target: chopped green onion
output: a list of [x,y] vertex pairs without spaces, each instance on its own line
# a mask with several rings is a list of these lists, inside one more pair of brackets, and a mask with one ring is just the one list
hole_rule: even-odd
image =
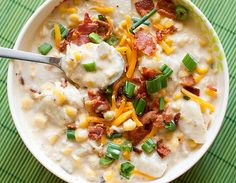
[[191,98],[185,95],[184,94],[183,99],[188,100],[192,99]]
[[145,100],[141,98],[142,99],[139,99],[135,108],[136,114],[138,115],[142,115],[145,109],[146,105],[146,101]]
[[97,34],[93,32],[94,33],[90,33],[89,36],[88,36],[90,40],[94,43],[98,44],[102,42],[103,42],[102,38]]
[[114,159],[119,159],[119,157],[121,153],[121,146],[113,143],[111,142],[110,141],[107,145],[107,151],[106,155],[111,158]]
[[135,84],[132,83],[128,81],[125,81],[124,88],[124,93],[128,98],[132,98],[133,97],[135,88]]
[[98,19],[102,21],[106,21],[107,20],[105,16],[103,15],[98,15]]
[[186,20],[188,17],[188,10],[184,7],[180,5],[179,5],[177,6],[176,7],[176,15],[178,20]]
[[176,129],[176,125],[174,121],[172,119],[170,123],[166,123],[165,121],[165,128],[170,131],[175,131]]
[[135,33],[133,31],[142,24],[149,18],[157,12],[156,8],[154,8],[154,9],[149,12],[149,13],[144,16],[138,21],[131,26],[130,32],[133,33]]
[[102,166],[107,166],[111,164],[114,160],[110,158],[105,155],[104,156],[103,155],[99,161],[99,164]]
[[126,178],[127,179],[129,179],[131,175],[133,170],[134,170],[135,166],[133,165],[129,162],[124,162],[126,163],[122,163],[120,169],[120,175]]
[[131,152],[133,149],[132,143],[128,141],[127,141],[123,142],[123,144],[121,146],[122,151],[127,151]]
[[50,52],[52,48],[51,44],[47,43],[44,43],[38,47],[39,54],[40,52],[42,55],[46,55]]
[[160,75],[155,78],[151,80],[147,80],[146,83],[147,93],[150,95],[156,92],[157,92],[163,88],[166,88],[167,86],[167,77],[163,75]]
[[159,100],[159,108],[161,111],[164,110],[165,105],[164,102],[164,98],[162,96]]
[[160,70],[162,71],[163,75],[167,76],[167,77],[171,75],[173,72],[173,70],[165,64],[162,66],[161,66]]
[[139,99],[135,99],[133,102],[133,107],[136,108],[138,103]]
[[110,45],[112,46],[116,46],[118,44],[119,40],[113,33],[105,42],[106,42]]
[[115,133],[107,135],[107,138],[110,139],[118,138],[122,137],[122,133]]
[[186,55],[182,61],[182,62],[185,66],[190,72],[193,72],[197,66],[197,62],[195,60],[190,54],[186,54]]
[[109,85],[105,90],[104,92],[107,94],[112,94],[113,90],[113,86],[111,85]]
[[[59,23],[58,24],[60,31],[62,40],[63,39],[68,35],[69,31],[65,26]],[[51,33],[52,37],[55,38],[55,30],[53,29]]]
[[[135,17],[133,18],[132,19],[133,23],[135,23],[141,20],[141,18]],[[141,24],[143,24],[149,26],[150,26],[150,22],[146,21]]]
[[68,141],[69,140],[75,140],[75,130],[73,129],[67,128],[66,133]]
[[142,148],[146,153],[150,153],[155,149],[156,145],[156,143],[150,138],[149,138],[143,143]]
[[89,62],[91,63],[82,64],[84,68],[87,72],[91,72],[96,71],[96,63],[94,62]]

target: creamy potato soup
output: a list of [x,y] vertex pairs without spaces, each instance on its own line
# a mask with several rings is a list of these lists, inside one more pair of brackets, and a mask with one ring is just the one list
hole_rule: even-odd
[[[29,136],[47,157],[73,177],[81,178],[88,182],[142,182],[155,180],[165,175],[167,171],[199,149],[206,142],[206,134],[211,122],[217,100],[218,86],[212,53],[212,47],[208,43],[208,37],[198,30],[191,12],[178,1],[164,0],[137,0],[133,1],[125,0],[69,0],[63,2],[52,12],[39,29],[31,46],[31,51],[45,55],[65,58],[62,63],[65,73],[53,66],[31,63],[14,63],[15,68],[22,99],[22,114],[27,120],[23,122],[28,125]],[[112,78],[117,75],[122,68],[122,58],[124,62],[124,73],[114,84],[110,85]],[[67,78],[79,84],[74,86]]]

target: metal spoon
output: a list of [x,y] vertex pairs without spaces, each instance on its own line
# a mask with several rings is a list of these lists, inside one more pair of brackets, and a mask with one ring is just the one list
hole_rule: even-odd
[[[42,55],[29,52],[22,51],[6,48],[0,47],[0,57],[14,59],[25,61],[47,64],[55,66],[61,70],[66,74],[61,65],[63,58],[59,58],[48,56],[44,56]],[[122,62],[122,68],[118,75],[117,75],[113,78],[109,84],[110,85],[114,83],[116,81],[122,76],[124,69],[125,62],[124,61],[122,57],[120,56],[121,58],[122,59],[118,59]],[[118,55],[121,55],[118,52],[117,52]]]

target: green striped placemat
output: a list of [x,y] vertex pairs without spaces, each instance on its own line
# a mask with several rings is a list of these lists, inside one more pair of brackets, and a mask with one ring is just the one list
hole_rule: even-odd
[[[192,0],[199,7],[212,23],[220,38],[224,47],[228,62],[230,73],[230,95],[228,108],[222,128],[217,138],[212,146],[200,161],[191,169],[186,173],[173,182],[188,182],[192,183],[207,182],[231,183],[236,182],[236,104],[236,47],[236,0]],[[17,182],[18,183],[47,183],[45,182],[54,183],[63,182],[44,168],[31,154],[27,149],[20,138],[13,123],[9,109],[7,99],[7,69],[8,65],[5,59],[0,59],[0,182],[7,183]],[[0,46],[12,48],[13,47],[19,32],[26,21],[44,0],[0,0]]]

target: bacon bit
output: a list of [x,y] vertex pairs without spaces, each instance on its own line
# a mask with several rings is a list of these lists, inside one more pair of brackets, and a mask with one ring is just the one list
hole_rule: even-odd
[[98,34],[102,37],[103,40],[106,40],[111,35],[113,30],[112,25],[104,21],[97,20],[96,22],[98,23],[98,28],[96,32]]
[[144,98],[146,98],[148,94],[147,95],[146,84],[147,83],[143,82],[142,83],[135,92],[136,96],[137,99]]
[[68,85],[68,83],[66,79],[64,77],[61,82],[61,87],[66,88]]
[[156,49],[156,45],[153,37],[151,33],[147,31],[142,28],[141,28],[136,32],[135,33],[134,38],[134,42],[135,48],[136,48],[140,51],[147,55],[147,56],[151,56],[155,53]]
[[145,80],[146,79],[142,76],[140,77],[133,77],[132,80],[134,82],[137,84],[142,84]]
[[89,98],[91,103],[92,103],[92,111],[95,112],[95,113],[100,115],[109,110],[110,110],[110,106],[108,101],[104,96],[102,91],[100,90],[89,90],[88,93]]
[[105,128],[103,124],[97,124],[94,126],[89,126],[88,129],[88,137],[91,139],[96,141],[101,139],[102,135],[103,135],[104,131]]
[[176,32],[177,30],[177,28],[173,25],[168,28],[157,30],[156,33],[157,42],[160,43],[165,39],[167,35],[170,35]]
[[72,129],[77,129],[77,125],[74,123],[70,123],[72,124],[68,124],[67,127],[67,128]]
[[176,115],[175,113],[174,119],[173,119],[176,125],[177,126],[181,116],[181,113],[177,113]]
[[133,145],[134,146],[138,145],[140,141],[141,142],[145,137],[145,136],[149,134],[151,130],[152,129],[145,129],[145,127],[139,127],[134,130],[129,132],[128,131],[128,136],[130,139]]
[[152,0],[141,0],[135,3],[135,7],[138,13],[142,16],[143,16],[148,13],[154,8],[154,4]]
[[207,85],[207,88],[216,92],[217,92],[217,89],[211,85]]
[[156,150],[160,157],[163,158],[169,155],[171,151],[170,152],[170,148],[169,150],[165,145],[164,146],[163,139],[161,139],[157,141],[157,146]]
[[142,152],[142,150],[134,146],[133,149],[134,152],[138,154],[141,154]]
[[143,115],[141,119],[140,118],[141,123],[145,125],[146,124],[152,123],[156,120],[157,116],[157,112],[155,111],[151,111]]
[[153,123],[153,125],[157,127],[158,128],[164,128],[164,124],[165,126],[164,122],[168,123],[172,121],[170,120],[173,120],[173,113],[172,113],[167,109],[169,108],[165,109],[162,113],[158,114],[157,113],[156,119]]
[[32,93],[36,93],[40,94],[40,92],[34,89],[30,88],[30,90]]
[[190,86],[184,86],[185,89],[194,94],[198,96],[200,96],[200,89]]
[[194,79],[192,75],[189,76],[181,78],[181,83],[180,84],[184,86],[190,86],[190,87],[195,85],[196,84]]
[[154,78],[157,74],[158,73],[154,70],[146,67],[142,67],[140,70],[140,71],[142,75],[146,80]]
[[172,1],[173,0],[158,0],[157,5],[157,10],[160,15],[165,16],[169,18],[174,19],[176,18],[175,5]]
[[22,76],[19,78],[19,81],[22,86],[23,84],[24,86],[25,82]]

